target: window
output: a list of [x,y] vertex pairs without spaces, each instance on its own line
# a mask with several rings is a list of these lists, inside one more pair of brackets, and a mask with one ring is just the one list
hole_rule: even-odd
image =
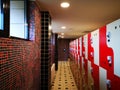
[[15,37],[24,39],[28,39],[28,31],[27,16],[27,0],[0,0],[0,38],[1,36],[6,37]]
[[27,26],[28,28],[27,19],[27,13],[26,15],[27,11],[26,9],[27,3],[26,5],[26,0],[10,0],[10,35],[11,37],[15,37],[25,39],[29,38],[28,37],[28,29]]
[[0,37],[8,37],[9,35],[9,0],[0,0]]
[[0,0],[0,30],[3,30],[3,20],[4,22],[3,17],[3,4],[2,0]]

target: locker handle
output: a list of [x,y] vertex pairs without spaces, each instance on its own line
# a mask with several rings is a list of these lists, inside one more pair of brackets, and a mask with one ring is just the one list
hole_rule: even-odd
[[110,89],[111,87],[111,81],[108,79],[106,82],[108,88]]
[[93,54],[93,52],[90,53],[91,57],[95,56]]
[[112,57],[111,56],[107,56],[107,59],[110,66],[112,63]]

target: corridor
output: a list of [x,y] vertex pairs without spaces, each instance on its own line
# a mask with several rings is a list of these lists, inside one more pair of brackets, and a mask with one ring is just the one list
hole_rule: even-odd
[[69,61],[59,61],[58,66],[58,71],[57,71],[53,82],[52,83],[51,90],[78,90],[73,77],[72,73],[70,68]]
[[[120,28],[120,0],[103,0],[64,0],[68,2],[65,2],[62,0],[0,0],[0,90],[120,90]],[[67,3],[68,7],[62,6]]]

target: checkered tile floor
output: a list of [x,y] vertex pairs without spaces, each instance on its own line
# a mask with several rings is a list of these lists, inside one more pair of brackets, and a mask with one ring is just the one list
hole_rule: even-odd
[[59,61],[58,66],[58,72],[57,70],[56,75],[53,82],[52,83],[51,90],[78,90],[73,77],[72,73],[70,69],[69,62],[67,61]]

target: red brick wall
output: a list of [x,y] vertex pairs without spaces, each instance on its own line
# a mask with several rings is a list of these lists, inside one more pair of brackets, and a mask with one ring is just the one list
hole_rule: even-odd
[[30,3],[31,6],[30,11],[31,12],[30,17],[30,29],[29,29],[32,34],[33,32],[34,38],[31,40],[33,41],[28,41],[17,39],[4,38],[0,38],[0,90],[39,90],[40,76],[40,38],[41,33],[40,24],[40,15],[39,10],[34,2]]

